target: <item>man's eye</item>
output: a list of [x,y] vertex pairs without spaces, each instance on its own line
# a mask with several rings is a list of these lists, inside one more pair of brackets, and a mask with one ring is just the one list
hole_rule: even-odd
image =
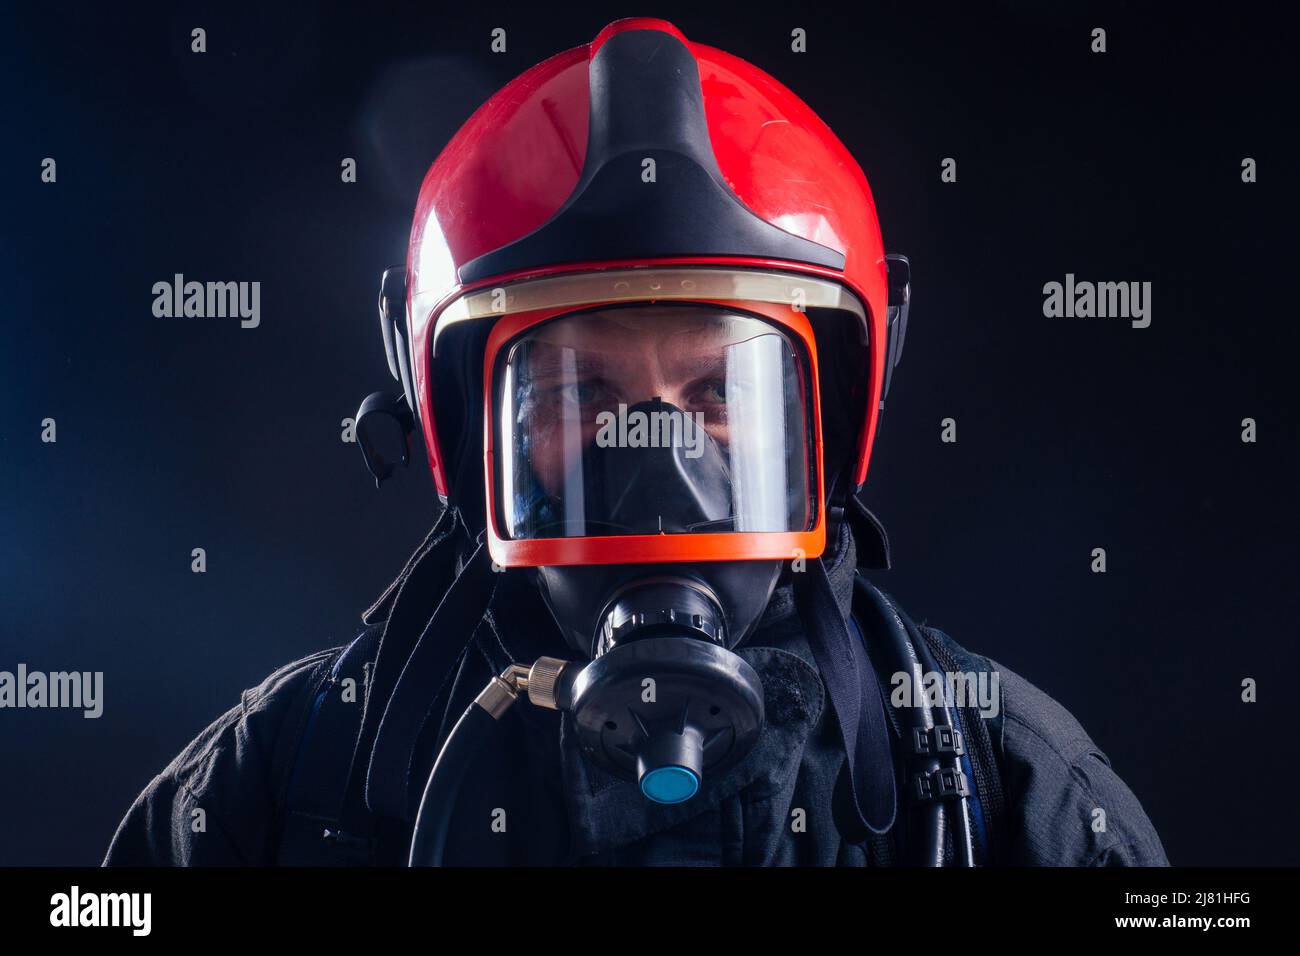
[[559,395],[562,400],[569,403],[581,405],[586,405],[595,401],[600,396],[600,387],[598,383],[592,382],[577,382],[559,387]]
[[704,383],[698,394],[699,400],[705,403],[719,404],[727,402],[727,384],[722,378]]

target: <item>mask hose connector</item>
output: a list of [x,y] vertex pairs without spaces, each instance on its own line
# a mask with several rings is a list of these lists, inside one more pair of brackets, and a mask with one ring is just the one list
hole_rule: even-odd
[[440,751],[428,778],[417,814],[408,861],[409,867],[443,866],[450,821],[468,769],[478,754],[496,744],[501,725],[500,719],[524,693],[535,706],[564,710],[570,697],[569,662],[543,656],[531,666],[512,664],[499,675],[492,678],[458,720]]

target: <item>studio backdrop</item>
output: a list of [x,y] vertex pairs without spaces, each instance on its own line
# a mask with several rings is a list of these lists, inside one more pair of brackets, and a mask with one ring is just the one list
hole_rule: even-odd
[[[916,616],[1043,687],[1076,715],[1144,805],[1174,864],[1300,864],[1294,829],[1281,821],[1298,783],[1290,724],[1298,666],[1294,274],[1292,73],[1287,31],[1261,11],[1164,14],[1121,4],[1052,12],[1027,2],[948,5],[599,6],[414,3],[231,12],[226,4],[29,6],[0,14],[0,289],[0,671],[98,674],[84,707],[0,707],[0,864],[97,864],[130,801],[191,737],[280,664],[343,643],[437,518],[440,506],[421,452],[380,491],[364,468],[350,425],[365,394],[390,385],[375,309],[381,271],[403,261],[419,181],[441,147],[491,92],[539,60],[592,39],[609,20],[634,14],[669,18],[692,40],[722,47],[780,78],[835,130],[871,180],[887,248],[911,257],[912,305],[903,359],[895,373],[863,498],[888,528],[894,568],[872,576]],[[186,316],[182,292],[187,281],[234,283],[226,315]]]

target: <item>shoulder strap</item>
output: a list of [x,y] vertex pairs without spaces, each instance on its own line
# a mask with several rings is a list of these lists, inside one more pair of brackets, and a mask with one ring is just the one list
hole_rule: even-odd
[[[278,782],[280,815],[277,837],[281,865],[322,865],[375,862],[375,828],[358,793],[364,790],[364,758],[361,763],[362,786],[356,785],[359,746],[367,739],[366,728],[376,726],[393,681],[409,650],[402,639],[427,619],[429,601],[434,601],[454,574],[454,564],[465,529],[457,510],[447,507],[389,587],[362,617],[365,629],[342,651],[312,691],[291,752],[290,771]],[[387,682],[382,667],[376,669],[381,644],[393,660]]]
[[499,581],[485,543],[480,543],[442,598],[412,650],[384,706],[369,757],[365,793],[367,807],[394,820],[413,821],[420,793],[414,789],[411,774],[415,749],[436,702],[457,671],[460,657],[472,642]]
[[341,831],[338,818],[349,779],[354,741],[359,733],[370,670],[382,628],[374,625],[366,628],[338,654],[329,670],[317,686],[300,736],[281,803],[277,858],[278,865],[343,865],[369,862],[368,841]]

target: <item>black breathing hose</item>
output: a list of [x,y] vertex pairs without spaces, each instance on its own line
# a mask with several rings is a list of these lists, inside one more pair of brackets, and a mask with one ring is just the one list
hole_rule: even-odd
[[[491,739],[500,733],[500,718],[518,698],[520,685],[495,676],[460,717],[440,751],[425,785],[414,828],[408,862],[410,867],[442,867],[450,823],[465,776],[476,755],[490,748]],[[943,799],[928,801],[922,808],[921,866],[942,866],[949,821]],[[957,801],[953,844],[959,866],[975,866],[973,831],[968,802],[963,795]],[[913,728],[932,738],[937,724],[956,731],[958,726],[950,707],[945,688],[944,701],[933,710],[925,705],[915,709]],[[909,640],[906,626],[899,626],[893,637],[902,637],[901,660],[915,676],[938,667],[920,640]],[[925,773],[932,776],[946,764],[958,775],[962,774],[960,757],[953,753],[946,762],[936,752],[921,762]],[[560,666],[548,690],[554,693],[565,662],[543,658]],[[504,676],[528,672],[527,668],[513,667]],[[568,694],[564,686],[560,686],[561,697]]]
[[[953,835],[953,842],[957,865],[965,867],[976,867],[974,848],[973,829],[968,801],[964,796],[955,801],[956,826]],[[946,683],[941,692],[945,695],[943,704],[935,709],[935,724],[950,727],[955,734],[960,732],[953,713],[949,708]],[[963,774],[960,755],[953,754],[948,756],[951,768],[955,774]]]
[[[944,866],[945,847],[951,829],[956,866],[975,866],[974,837],[969,803],[966,797],[918,800],[914,794],[911,818],[907,832],[910,858],[915,866]],[[865,600],[862,608],[881,640],[881,648],[895,673],[906,673],[917,688],[923,687],[923,674],[938,671],[938,666],[920,634],[883,592],[869,586],[863,593]],[[908,756],[913,766],[907,777],[909,790],[916,785],[917,773],[937,782],[938,773],[947,766],[955,776],[961,773],[961,757],[956,754],[940,754],[934,744],[936,724],[957,729],[958,725],[950,709],[945,680],[942,704],[932,708],[926,703],[902,709],[900,716],[905,727],[904,747],[912,747],[918,735],[932,742],[924,753],[914,752]]]
[[450,822],[466,774],[476,755],[490,748],[491,738],[499,734],[500,718],[517,698],[517,692],[499,677],[494,677],[458,720],[439,753],[427,781],[419,807],[412,839],[408,865],[414,867],[437,867],[443,865]]
[[[926,847],[926,866],[943,866],[947,830],[952,827],[953,845],[956,866],[975,867],[974,839],[969,803],[964,794],[952,801],[956,806],[946,806],[943,800],[932,800],[929,809],[937,808],[937,818],[932,820],[932,828]],[[955,734],[959,732],[959,726],[953,712],[949,709],[948,684],[946,679],[940,687],[942,702],[933,708],[926,706],[920,708],[927,731],[934,740],[935,727],[949,727]],[[919,634],[910,642],[921,670],[925,673],[938,673],[938,665]],[[942,756],[936,753],[928,770],[931,774],[945,765],[960,780],[963,774],[960,755],[952,752]],[[906,625],[903,632],[908,633]]]

